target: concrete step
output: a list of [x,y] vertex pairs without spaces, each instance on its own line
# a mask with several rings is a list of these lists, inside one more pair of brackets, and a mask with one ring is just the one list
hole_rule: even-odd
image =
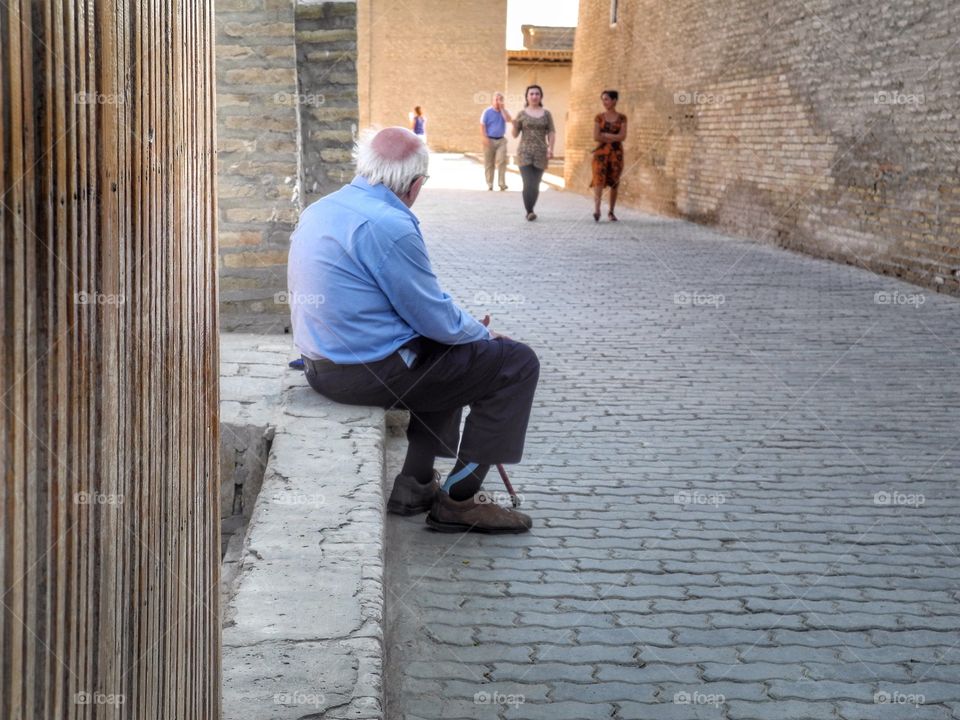
[[222,336],[223,367],[221,409],[223,422],[269,425],[275,432],[263,483],[250,520],[234,594],[223,610],[223,694],[225,720],[289,719],[322,716],[334,707],[341,717],[383,718],[383,572],[384,538],[383,459],[385,421],[382,409],[341,406],[322,398],[307,385],[302,372],[289,369],[286,362],[297,356],[289,336],[226,334]]

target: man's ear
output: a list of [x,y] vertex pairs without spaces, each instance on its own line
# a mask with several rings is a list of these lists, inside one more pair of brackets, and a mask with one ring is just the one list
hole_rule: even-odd
[[419,175],[416,179],[411,185],[408,194],[415,199],[427,179],[424,175]]
[[426,179],[423,175],[417,177],[409,187],[405,195],[401,199],[407,207],[411,207],[416,200],[420,190]]

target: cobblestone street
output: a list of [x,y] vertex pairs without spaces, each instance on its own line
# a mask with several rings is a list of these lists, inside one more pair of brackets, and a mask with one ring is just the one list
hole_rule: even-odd
[[[442,285],[479,318],[489,311],[494,329],[532,345],[542,360],[541,376],[523,463],[507,469],[536,525],[529,535],[493,537],[433,534],[420,517],[387,519],[388,708],[392,718],[515,718],[770,719],[960,718],[960,436],[960,302],[866,271],[731,238],[696,225],[618,208],[620,223],[593,223],[590,199],[549,189],[541,195],[536,223],[524,220],[517,175],[508,176],[511,192],[485,192],[481,167],[457,156],[433,156],[430,179],[415,208]],[[401,437],[388,449],[388,486],[397,471],[404,444]],[[494,469],[484,488],[503,491]]]

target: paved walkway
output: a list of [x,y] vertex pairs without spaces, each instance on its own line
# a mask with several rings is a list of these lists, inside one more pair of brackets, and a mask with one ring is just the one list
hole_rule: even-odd
[[[698,226],[622,210],[620,224],[593,223],[589,200],[570,193],[545,192],[534,224],[524,221],[519,194],[482,191],[482,168],[463,160],[436,158],[417,210],[437,270],[446,288],[477,316],[490,311],[496,328],[535,347],[542,359],[542,374],[524,460],[511,475],[537,525],[531,535],[515,537],[446,536],[426,530],[421,517],[387,522],[388,707],[393,718],[642,718],[647,719],[960,718],[960,382],[960,302],[868,272],[730,238]],[[401,446],[387,457],[392,478]],[[494,471],[486,487],[502,489]]]

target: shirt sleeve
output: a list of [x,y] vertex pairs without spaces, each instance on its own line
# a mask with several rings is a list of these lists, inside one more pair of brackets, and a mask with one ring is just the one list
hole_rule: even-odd
[[376,281],[400,317],[418,334],[441,343],[454,345],[489,339],[490,334],[486,327],[458,306],[452,298],[442,290],[433,270],[422,239],[415,234],[403,236],[385,257],[376,274]]
[[547,133],[555,133],[555,128],[553,120],[552,115],[549,111],[546,111],[548,123]]

